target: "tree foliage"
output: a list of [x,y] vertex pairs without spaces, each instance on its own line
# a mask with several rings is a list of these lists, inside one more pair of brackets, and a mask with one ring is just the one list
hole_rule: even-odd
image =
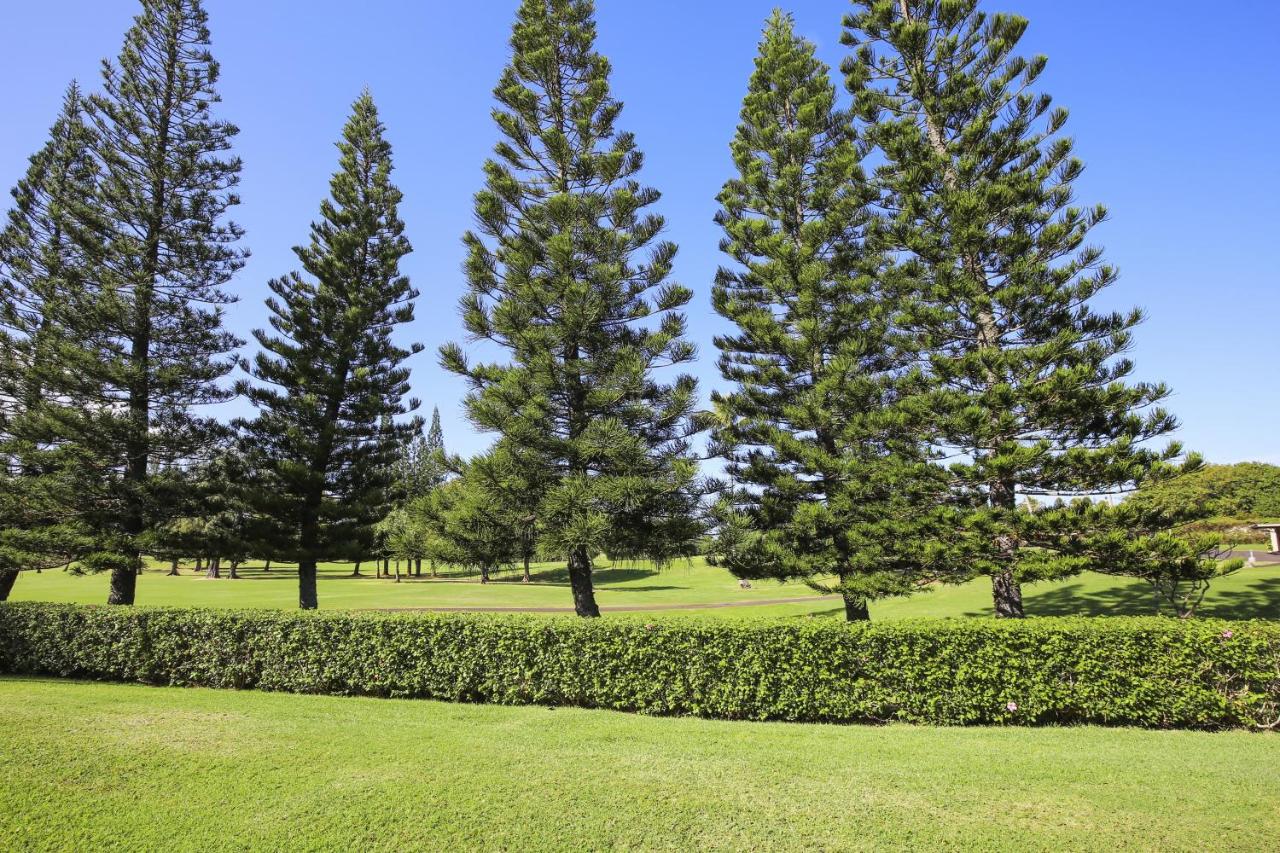
[[410,437],[421,428],[421,420],[395,421],[418,405],[406,399],[409,372],[402,362],[421,346],[404,349],[391,340],[394,327],[412,321],[415,291],[399,270],[400,259],[411,250],[397,212],[402,193],[391,183],[392,152],[371,95],[366,91],[356,100],[339,143],[339,166],[330,183],[330,197],[321,203],[320,220],[312,224],[310,244],[294,248],[303,271],[270,281],[271,330],[254,332],[261,349],[250,367],[256,383],[242,382],[239,388],[259,410],[257,417],[242,424],[252,455],[259,511],[280,521],[283,533],[275,552],[299,563],[300,606],[316,608],[316,564],[352,541],[369,541],[372,528],[390,509],[395,465]]
[[936,507],[947,485],[928,456],[927,434],[914,427],[925,420],[914,347],[897,326],[898,302],[891,259],[868,239],[875,222],[876,191],[861,167],[864,149],[848,116],[838,110],[828,68],[815,58],[813,45],[795,35],[792,18],[776,11],[767,24],[732,147],[738,176],[724,185],[718,221],[726,233],[722,248],[736,264],[719,271],[713,293],[714,309],[737,326],[732,334],[718,338],[721,374],[736,387],[712,397],[716,412],[715,446],[726,458],[734,489],[722,508],[719,560],[741,577],[800,578],[816,589],[843,594],[848,619],[866,619],[868,600],[913,592],[925,581],[942,575],[944,563],[924,545],[943,524]]
[[598,616],[591,580],[592,557],[600,551],[665,559],[692,551],[697,535],[695,482],[697,470],[688,445],[697,383],[685,374],[663,383],[657,372],[692,361],[696,350],[685,339],[683,308],[692,296],[687,288],[669,281],[675,245],[660,238],[665,221],[650,211],[660,195],[636,180],[644,161],[631,135],[614,129],[622,106],[609,92],[609,62],[594,49],[596,27],[591,0],[524,0],[519,7],[511,41],[512,57],[496,88],[494,119],[504,137],[485,167],[486,185],[474,200],[478,232],[466,234],[468,291],[460,303],[463,322],[472,338],[496,345],[509,357],[506,362],[472,363],[457,344],[441,349],[442,365],[468,380],[467,415],[479,429],[495,433],[529,465],[537,466],[546,485],[536,508],[545,549],[567,555],[575,608],[581,616]]

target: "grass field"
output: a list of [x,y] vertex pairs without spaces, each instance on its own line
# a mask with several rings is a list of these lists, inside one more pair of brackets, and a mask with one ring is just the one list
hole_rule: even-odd
[[1280,736],[1237,733],[1156,732],[1124,729],[965,729],[769,724],[650,718],[576,709],[515,708],[0,678],[0,706],[7,721],[0,747],[0,835],[7,849],[154,850],[289,849],[776,849],[1267,850],[1280,838]]
[[[667,611],[731,618],[843,615],[840,601],[821,598],[802,585],[758,582],[745,591],[727,571],[708,566],[700,559],[658,570],[644,566],[601,567],[597,572],[598,601],[603,608],[706,607],[700,610]],[[319,586],[320,607],[328,609],[375,608],[570,608],[572,600],[562,565],[538,566],[534,584],[523,585],[512,572],[485,586],[466,574],[434,580],[405,578],[402,583],[372,577],[350,578],[350,566],[322,565]],[[166,577],[163,569],[151,569],[139,579],[137,604],[152,605],[294,609],[297,603],[296,574],[282,566],[265,573],[260,562],[242,569],[243,580],[208,580],[186,568],[180,577]],[[1152,613],[1155,605],[1146,585],[1138,581],[1086,574],[1066,581],[1026,586],[1027,611],[1032,615],[1135,615]],[[1280,618],[1280,567],[1257,567],[1217,581],[1201,610],[1202,615],[1229,618]],[[990,582],[980,579],[961,586],[940,587],[912,597],[872,603],[872,619],[991,615]],[[22,574],[10,599],[103,604],[106,599],[108,577],[52,572]],[[786,598],[804,598],[800,604],[759,604]],[[755,606],[710,608],[723,602]]]

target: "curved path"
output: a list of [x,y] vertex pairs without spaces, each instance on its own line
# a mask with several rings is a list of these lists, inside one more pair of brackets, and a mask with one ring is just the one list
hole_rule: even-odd
[[[651,612],[714,609],[805,603],[833,600],[841,600],[841,595],[829,595],[727,602],[644,605],[601,606],[601,612]],[[379,612],[479,612],[502,613],[575,613],[573,607],[466,606],[440,606],[429,607],[366,608]]]

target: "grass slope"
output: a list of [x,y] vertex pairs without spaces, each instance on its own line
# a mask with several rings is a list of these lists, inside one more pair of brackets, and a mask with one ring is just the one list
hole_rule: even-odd
[[[692,612],[723,618],[806,616],[840,617],[844,613],[838,601],[822,599],[802,585],[758,582],[745,591],[729,573],[696,560],[657,570],[644,566],[604,568],[597,570],[598,599],[602,607],[661,607],[739,602],[748,604],[782,598],[810,598],[804,603],[709,609]],[[350,566],[322,565],[318,590],[322,609],[444,607],[481,607],[570,608],[571,598],[563,566],[539,566],[533,585],[520,584],[512,572],[484,587],[465,574],[436,580],[407,578],[401,583],[372,577],[350,578]],[[165,577],[163,569],[152,569],[139,579],[138,604],[147,605],[290,609],[297,606],[296,574],[279,565],[268,574],[257,562],[242,570],[244,580],[207,580],[186,569],[180,577]],[[1027,611],[1032,615],[1146,615],[1155,611],[1148,587],[1138,581],[1087,574],[1069,580],[1026,586]],[[1248,569],[1216,582],[1200,613],[1225,618],[1280,618],[1280,566]],[[985,578],[964,585],[938,588],[912,597],[872,603],[872,619],[991,615],[990,585]],[[87,603],[106,602],[108,576],[81,576],[55,571],[23,574],[14,587],[11,599]]]
[[1264,850],[1280,836],[1280,736],[1101,729],[957,729],[763,724],[651,718],[573,709],[518,708],[162,688],[0,678],[0,706],[7,721],[0,753],[0,835],[11,849],[180,850],[263,849],[853,849],[866,848]]

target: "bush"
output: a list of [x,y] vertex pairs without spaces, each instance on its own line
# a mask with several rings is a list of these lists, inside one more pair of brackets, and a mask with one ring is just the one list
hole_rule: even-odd
[[954,725],[1082,723],[1197,728],[1251,727],[1270,724],[1280,712],[1280,624],[1151,618],[1075,618],[1017,621],[943,620],[857,625],[820,621],[751,624],[674,621],[651,625],[640,621],[463,615],[303,614],[180,609],[119,608],[15,603],[0,605],[0,671],[158,684],[519,704],[564,705],[733,719],[850,722],[898,721]]

